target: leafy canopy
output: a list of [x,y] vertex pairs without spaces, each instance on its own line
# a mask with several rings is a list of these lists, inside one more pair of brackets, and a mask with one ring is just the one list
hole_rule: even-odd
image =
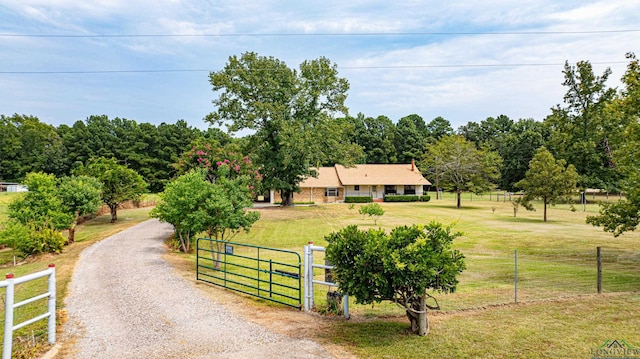
[[86,175],[97,178],[102,184],[102,189],[101,200],[110,208],[111,214],[111,223],[117,222],[117,208],[124,202],[130,200],[138,200],[146,190],[147,184],[142,177],[135,171],[124,165],[120,165],[114,157],[109,159],[102,157],[90,159],[86,167],[82,166],[75,170],[76,175]]
[[[465,269],[464,256],[457,250],[451,249],[452,241],[462,233],[451,233],[451,227],[443,227],[440,223],[432,222],[426,226],[418,225],[397,227],[388,234],[382,230],[371,229],[367,231],[360,230],[355,226],[349,226],[326,237],[328,244],[326,251],[327,258],[334,266],[335,277],[341,291],[355,297],[357,303],[364,304],[391,300],[404,308],[411,319],[417,311],[426,313],[425,295],[435,300],[427,291],[434,290],[447,293],[455,291],[458,281],[457,276]],[[438,308],[436,301],[436,306],[428,306],[433,309]],[[423,306],[419,305],[421,297]]]
[[497,153],[486,148],[477,149],[474,143],[466,141],[463,136],[444,136],[439,141],[426,145],[426,151],[422,158],[423,162],[422,167],[429,177],[433,178],[437,186],[451,192],[457,193],[457,208],[461,207],[460,199],[462,191],[470,191],[479,195],[493,188],[500,176],[500,169],[502,165],[502,159]]
[[539,148],[530,163],[524,179],[515,184],[516,186],[523,189],[525,193],[521,203],[529,210],[533,209],[529,202],[535,199],[542,199],[544,206],[544,221],[547,221],[547,205],[556,203],[561,200],[571,202],[571,194],[575,192],[578,179],[578,175],[572,164],[565,167],[565,160],[556,160],[550,152],[544,146]]
[[347,114],[347,109],[344,104],[349,86],[347,80],[338,76],[337,66],[324,57],[302,63],[297,71],[289,68],[285,63],[275,58],[260,56],[252,52],[247,52],[240,57],[232,56],[222,70],[210,73],[210,82],[218,96],[213,102],[217,109],[205,119],[212,124],[226,124],[231,133],[246,129],[255,131],[249,138],[249,146],[263,176],[265,186],[280,191],[284,205],[290,205],[293,193],[300,190],[299,183],[307,177],[316,175],[313,167],[338,163],[348,164],[362,156],[359,147],[348,142],[346,122],[335,120],[335,114]]

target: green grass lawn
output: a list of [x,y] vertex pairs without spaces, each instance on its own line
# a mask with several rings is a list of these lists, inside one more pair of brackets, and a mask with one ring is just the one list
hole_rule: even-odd
[[[611,339],[625,340],[632,345],[640,345],[640,233],[629,233],[617,238],[585,223],[585,215],[598,213],[598,206],[592,203],[572,213],[567,204],[549,208],[547,224],[543,222],[540,204],[537,212],[528,212],[521,208],[515,219],[510,202],[495,202],[496,197],[463,195],[462,209],[456,209],[453,195],[445,194],[446,198],[425,203],[382,203],[385,213],[374,227],[373,221],[358,214],[358,204],[351,210],[347,204],[260,209],[262,217],[249,232],[238,234],[232,241],[302,252],[303,246],[312,240],[317,245],[327,245],[323,237],[352,223],[364,228],[382,227],[389,230],[399,225],[439,221],[465,233],[453,244],[466,255],[467,270],[462,273],[457,293],[437,296],[443,311],[430,313],[431,330],[427,338],[408,334],[408,323],[402,310],[391,304],[366,306],[351,304],[352,320],[317,319],[328,323],[323,330],[305,335],[321,342],[339,346],[361,358],[407,358],[411,357],[488,358],[538,357],[557,358],[592,357],[591,351]],[[92,243],[147,218],[148,209],[119,212],[119,223],[111,226],[108,214],[84,224],[77,231],[77,243],[67,248],[62,255],[50,255],[14,268],[7,265],[0,274],[14,272],[17,276],[45,269],[48,262],[56,263],[58,278],[58,298],[64,298],[74,265],[81,251]],[[603,258],[604,294],[596,295],[596,246],[602,246]],[[262,311],[274,311],[285,317],[291,311],[271,303],[239,298]],[[185,267],[191,278],[195,278],[195,257],[176,253],[171,257],[188,262]],[[514,250],[518,252],[519,281],[518,303],[514,305]],[[325,299],[326,287],[316,286],[315,303],[322,308]],[[0,220],[10,196],[0,194]],[[215,294],[218,288],[202,285],[198,286]],[[60,299],[59,307],[64,318],[63,303]],[[316,263],[325,260],[318,255]]]
[[[537,211],[529,212],[520,208],[515,219],[510,202],[496,202],[496,197],[464,195],[461,209],[456,209],[452,194],[444,194],[446,198],[425,203],[382,203],[385,213],[374,227],[373,221],[358,214],[358,205],[351,209],[346,204],[260,209],[262,217],[248,233],[240,233],[233,241],[300,251],[310,241],[317,245],[326,246],[324,236],[353,223],[364,229],[379,227],[389,230],[396,226],[435,221],[454,225],[454,229],[465,233],[453,244],[466,255],[467,270],[461,274],[458,290],[455,294],[437,295],[443,311],[430,314],[432,327],[429,336],[422,338],[407,333],[408,323],[402,310],[392,304],[383,303],[373,306],[351,305],[352,321],[331,321],[331,329],[319,335],[319,339],[343,346],[356,355],[365,358],[454,357],[479,357],[500,358],[523,357],[591,357],[590,350],[596,348],[609,339],[622,339],[634,345],[640,345],[640,311],[635,310],[640,302],[640,234],[629,233],[617,238],[585,223],[586,216],[596,214],[599,207],[592,202],[572,212],[567,204],[548,208],[548,222],[543,222],[541,205],[536,203]],[[603,295],[597,295],[596,249],[599,245],[603,249]],[[514,250],[518,251],[518,303],[514,304]],[[326,287],[316,286],[315,302],[321,308],[325,302]],[[323,257],[317,256],[315,262],[323,262]],[[322,270],[316,272],[322,279]]]

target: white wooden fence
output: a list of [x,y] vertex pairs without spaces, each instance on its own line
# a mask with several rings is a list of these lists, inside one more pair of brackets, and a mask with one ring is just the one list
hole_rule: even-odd
[[[13,332],[23,327],[44,319],[48,319],[48,343],[55,343],[56,339],[56,288],[55,265],[50,263],[48,270],[46,270],[15,278],[13,274],[7,274],[5,280],[0,282],[0,288],[6,288],[5,295],[5,312],[4,335],[2,355],[2,359],[10,359],[12,352]],[[30,281],[41,278],[48,275],[48,288],[46,292],[24,300],[18,303],[14,303],[15,286]],[[43,314],[14,325],[14,309],[45,298],[48,298],[47,312]]]

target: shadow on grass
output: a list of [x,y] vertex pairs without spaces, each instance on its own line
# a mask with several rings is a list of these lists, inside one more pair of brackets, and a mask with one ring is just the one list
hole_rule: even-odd
[[550,224],[565,223],[561,221],[556,221],[552,219],[548,219],[545,223],[542,217],[541,218],[537,218],[515,217],[500,217],[496,216],[495,219],[501,221],[511,223],[521,223],[544,224]]
[[386,321],[374,320],[376,321],[356,322],[338,322],[331,328],[334,329],[327,334],[329,339],[336,344],[354,347],[369,353],[374,352],[378,352],[384,348],[393,347],[411,342],[419,342],[425,338],[411,333],[409,321],[405,323],[393,321]]

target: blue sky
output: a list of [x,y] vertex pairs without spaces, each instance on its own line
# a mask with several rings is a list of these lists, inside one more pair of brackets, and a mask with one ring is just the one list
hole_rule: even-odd
[[340,74],[351,82],[347,102],[351,115],[386,116],[395,121],[414,112],[428,121],[441,115],[456,128],[470,121],[479,122],[488,117],[504,114],[515,120],[525,118],[543,119],[564,95],[562,70],[564,62],[591,61],[597,74],[611,67],[610,86],[617,86],[626,66],[625,54],[630,51],[640,55],[640,2],[636,0],[575,1],[571,0],[470,1],[305,1],[125,0],[82,1],[74,0],[0,0],[0,114],[31,114],[55,126],[102,114],[158,124],[183,119],[193,126],[207,128],[202,118],[214,109],[211,101],[215,96],[208,81],[208,72],[222,69],[229,56],[251,51],[285,61],[289,67],[296,67],[304,60],[325,56],[337,64]]

